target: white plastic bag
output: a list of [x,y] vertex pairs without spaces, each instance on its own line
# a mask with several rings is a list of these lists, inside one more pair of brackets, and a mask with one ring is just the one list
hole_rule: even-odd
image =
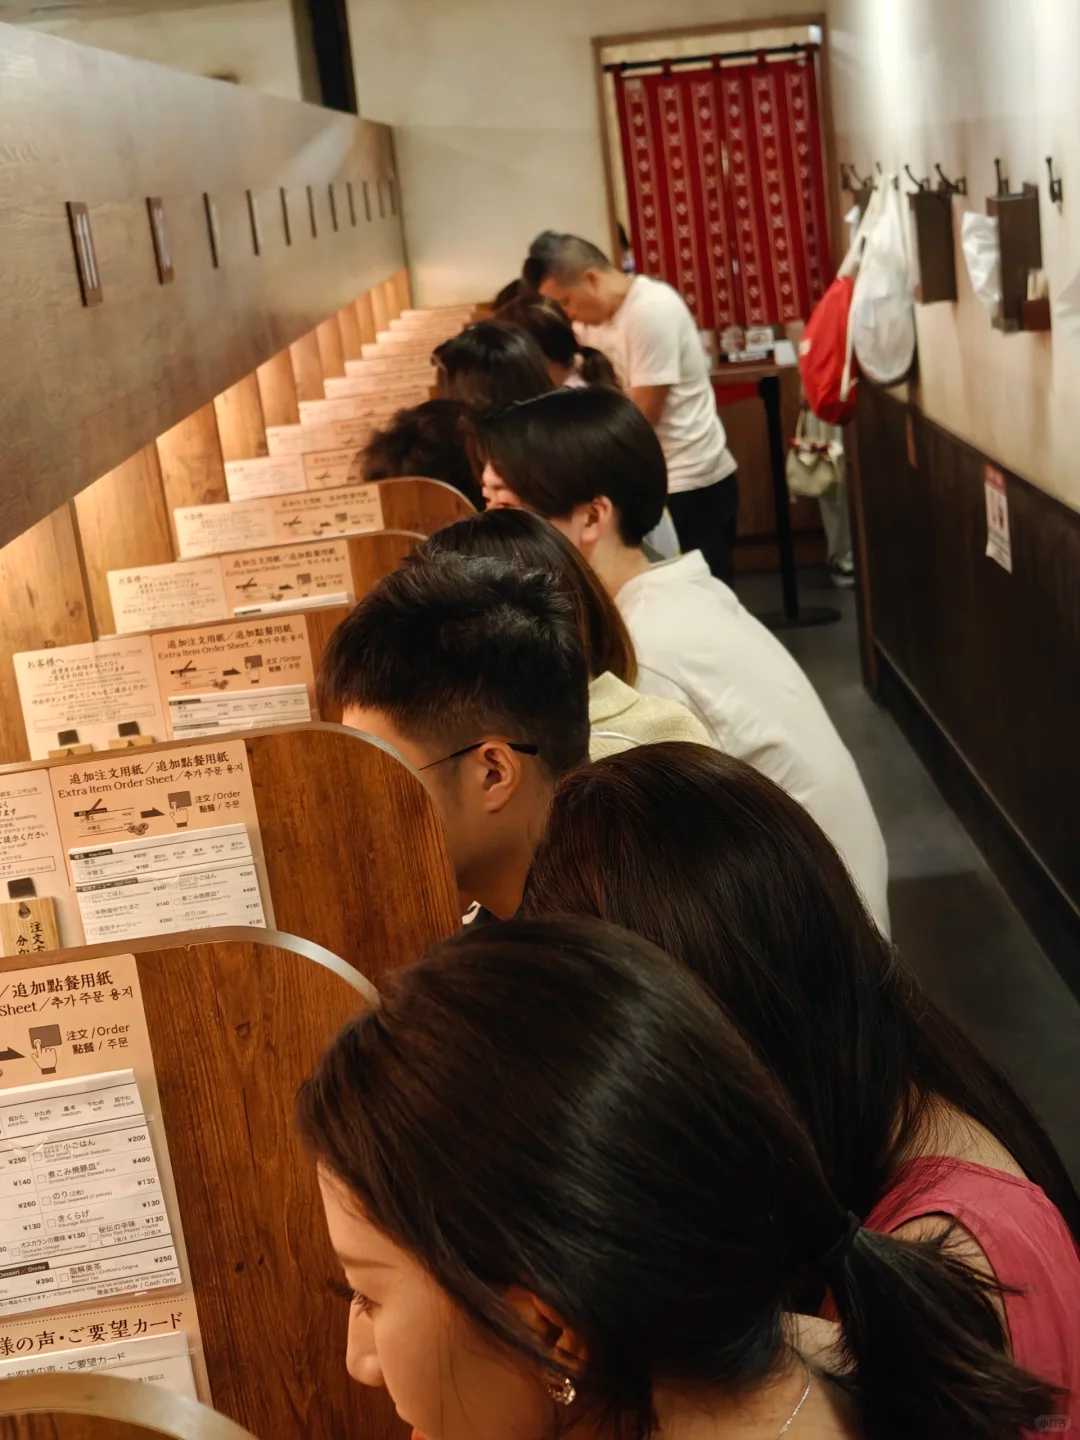
[[892,175],[880,176],[875,193],[881,196],[874,222],[868,232],[854,287],[850,324],[853,348],[861,370],[873,381],[886,386],[900,381],[909,373],[914,360],[916,340],[912,281],[908,253],[908,238],[901,197]]
[[997,218],[969,210],[962,216],[961,243],[970,280],[976,296],[992,317],[997,314],[1002,299],[1001,280],[1000,247]]

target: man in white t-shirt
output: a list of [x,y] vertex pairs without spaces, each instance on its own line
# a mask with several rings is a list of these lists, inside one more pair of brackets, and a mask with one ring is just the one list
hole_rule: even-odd
[[534,242],[523,272],[526,281],[563,306],[583,343],[601,350],[613,364],[622,387],[654,427],[664,453],[668,475],[668,504],[683,550],[701,549],[713,575],[726,581],[731,578],[738,503],[737,463],[728,448],[709,375],[709,362],[691,313],[678,293],[664,282],[617,270],[596,246],[576,236],[545,232]]

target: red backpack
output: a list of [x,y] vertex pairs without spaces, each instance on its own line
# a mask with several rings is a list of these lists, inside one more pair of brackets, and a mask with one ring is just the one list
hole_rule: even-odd
[[854,415],[857,387],[857,365],[852,355],[849,388],[844,396],[845,365],[848,355],[848,327],[855,280],[849,275],[842,275],[832,283],[810,315],[799,348],[799,365],[803,388],[810,411],[820,419],[832,424],[843,424]]

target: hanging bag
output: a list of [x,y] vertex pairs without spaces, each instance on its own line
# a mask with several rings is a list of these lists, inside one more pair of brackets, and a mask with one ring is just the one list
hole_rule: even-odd
[[908,234],[904,219],[901,195],[892,175],[882,175],[875,192],[882,196],[874,224],[868,229],[854,288],[849,325],[851,346],[861,372],[880,385],[893,385],[908,376],[914,362],[916,346],[914,299],[908,251]]
[[961,246],[972,287],[977,298],[992,318],[997,315],[1002,297],[999,225],[997,217],[967,210],[961,220]]
[[800,411],[795,435],[790,445],[786,463],[786,473],[789,492],[794,497],[817,499],[826,494],[843,480],[845,467],[844,449],[841,429],[818,418],[804,405]]
[[799,367],[806,401],[813,415],[831,424],[843,424],[853,416],[856,399],[857,374],[851,352],[849,322],[859,258],[868,228],[874,221],[880,205],[878,188],[873,193],[837,276],[809,316],[799,347]]

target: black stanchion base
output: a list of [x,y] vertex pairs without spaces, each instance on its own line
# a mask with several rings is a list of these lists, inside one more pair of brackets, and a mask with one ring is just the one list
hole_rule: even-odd
[[757,613],[755,617],[770,629],[776,631],[825,625],[839,622],[842,613],[833,607],[810,605],[800,605],[797,614],[791,618],[782,610]]

